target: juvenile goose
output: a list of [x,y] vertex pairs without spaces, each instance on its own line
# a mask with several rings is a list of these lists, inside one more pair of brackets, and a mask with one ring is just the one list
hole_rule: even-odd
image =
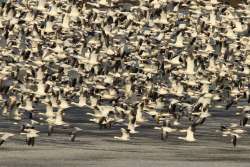
[[78,103],[73,102],[70,104],[77,106],[78,107],[82,107],[87,106],[87,98],[86,98],[84,93],[82,92],[80,92],[79,101]]
[[78,127],[74,127],[72,132],[70,134],[70,141],[74,142],[77,135],[81,130],[82,132],[82,129]]
[[241,136],[239,135],[241,135],[246,132],[246,131],[239,128],[238,129],[236,124],[236,126],[234,125],[229,126],[231,127],[227,127],[223,125],[222,125],[220,129],[222,133],[222,136],[225,137],[229,136],[231,137],[231,141],[234,147],[236,147],[237,143],[237,141]]
[[245,125],[246,127],[249,117],[250,119],[250,114],[249,113],[250,109],[247,105],[247,107],[244,107],[241,112],[242,113],[236,113],[236,115],[241,115],[240,126],[244,127]]
[[162,131],[161,132],[161,140],[166,140],[168,138],[168,134],[174,132],[178,131],[176,130],[178,129],[172,128],[171,129],[170,124],[168,120],[164,120],[163,125],[160,127],[154,127],[154,129]]

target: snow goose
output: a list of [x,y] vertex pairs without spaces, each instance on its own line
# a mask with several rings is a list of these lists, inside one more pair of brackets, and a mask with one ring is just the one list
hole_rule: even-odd
[[0,135],[2,135],[0,139],[0,146],[9,138],[14,136],[14,134],[5,132],[0,132]]
[[114,136],[115,139],[123,141],[129,141],[130,140],[130,136],[129,131],[128,129],[121,128],[121,131],[122,135],[120,137],[116,136]]
[[180,130],[180,132],[186,132],[186,137],[178,137],[178,139],[181,139],[189,142],[193,142],[197,140],[194,138],[194,128],[191,126],[190,126],[185,130]]

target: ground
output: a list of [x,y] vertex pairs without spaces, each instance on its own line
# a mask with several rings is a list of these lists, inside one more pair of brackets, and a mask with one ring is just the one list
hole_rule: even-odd
[[[237,147],[233,148],[229,138],[222,137],[220,133],[215,131],[223,124],[233,122],[238,122],[239,118],[235,117],[233,111],[229,111],[223,112],[219,110],[211,111],[212,115],[202,126],[198,128],[195,136],[197,141],[193,143],[188,143],[176,138],[182,134],[178,133],[170,135],[168,141],[161,141],[159,132],[152,128],[156,125],[150,122],[139,128],[139,134],[133,135],[131,140],[127,142],[114,141],[113,136],[120,135],[120,125],[108,130],[99,130],[95,124],[89,122],[83,111],[79,111],[79,109],[73,109],[69,112],[66,112],[67,116],[67,121],[71,122],[75,125],[81,127],[83,131],[74,143],[69,141],[68,131],[59,129],[50,137],[47,136],[45,128],[40,127],[41,133],[33,148],[24,144],[25,136],[18,135],[11,139],[0,147],[0,167],[27,167],[31,166],[52,167],[59,167],[101,166],[118,167],[131,165],[137,167],[157,166],[158,167],[164,166],[187,167],[205,166],[214,167],[225,166],[230,167],[241,166],[249,166],[250,159],[249,156],[250,153],[249,138],[246,134],[239,139]],[[11,129],[13,132],[18,130],[18,127],[7,120],[0,122],[0,131],[6,131]]]

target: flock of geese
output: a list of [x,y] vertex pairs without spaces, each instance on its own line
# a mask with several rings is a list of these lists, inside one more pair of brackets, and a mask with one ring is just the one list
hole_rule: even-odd
[[154,126],[156,136],[159,132],[162,140],[167,140],[168,136],[174,133],[178,135],[177,139],[192,142],[196,141],[195,134],[197,128],[204,125],[211,114],[212,109],[217,108],[222,112],[230,112],[237,111],[235,116],[239,121],[226,125],[222,123],[218,130],[222,135],[231,139],[234,147],[238,138],[247,133],[247,122],[250,117],[250,89],[249,85],[250,67],[250,1],[248,0],[234,8],[226,3],[222,3],[216,0],[88,0],[8,0],[0,5],[0,86],[1,120],[8,120],[21,127],[16,133],[0,132],[1,138],[0,145],[10,138],[20,135],[25,135],[26,143],[31,146],[35,145],[35,140],[39,135],[38,126],[46,127],[48,134],[51,138],[58,128],[70,130],[70,139],[73,143],[77,136],[84,133],[82,129],[65,120],[65,110],[78,107],[90,121],[97,124],[99,128],[105,130],[116,126],[121,127],[121,135],[117,135],[113,139],[126,141],[140,133],[140,129],[146,122]]

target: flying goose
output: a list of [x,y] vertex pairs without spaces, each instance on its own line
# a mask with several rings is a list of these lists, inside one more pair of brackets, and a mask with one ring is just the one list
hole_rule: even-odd
[[39,136],[38,133],[40,132],[36,130],[35,131],[34,127],[26,127],[23,132],[23,133],[20,134],[24,134],[26,135],[26,139],[27,145],[32,146],[36,145],[35,144],[35,138]]
[[0,135],[2,135],[0,139],[0,146],[9,138],[15,135],[11,133],[1,132],[0,131]]
[[74,127],[73,131],[70,133],[70,141],[74,142],[77,134],[81,131],[82,131],[82,129],[77,127]]
[[186,132],[186,137],[178,137],[178,139],[181,139],[189,142],[193,142],[197,140],[194,138],[194,127],[193,126],[189,126],[186,130],[180,130],[180,132]]
[[250,117],[249,112],[248,114],[249,110],[249,107],[247,106],[243,108],[241,112],[242,113],[236,113],[236,115],[241,115],[240,125],[243,127],[247,125],[248,120]]
[[114,140],[115,139],[123,141],[126,141],[130,140],[130,134],[128,129],[121,128],[121,130],[122,136],[118,137],[119,136],[114,136]]
[[166,140],[168,138],[168,134],[174,132],[178,131],[177,130],[177,129],[171,127],[170,124],[169,120],[167,118],[165,121],[164,119],[163,125],[160,127],[154,127],[154,129],[162,131],[161,132],[161,140]]
[[229,136],[231,137],[231,141],[234,147],[236,147],[237,141],[241,136],[239,135],[241,135],[246,132],[246,131],[239,128],[238,129],[236,124],[236,127],[233,123],[230,127],[225,127],[227,126],[222,125],[220,129],[222,133],[222,136],[225,137]]

